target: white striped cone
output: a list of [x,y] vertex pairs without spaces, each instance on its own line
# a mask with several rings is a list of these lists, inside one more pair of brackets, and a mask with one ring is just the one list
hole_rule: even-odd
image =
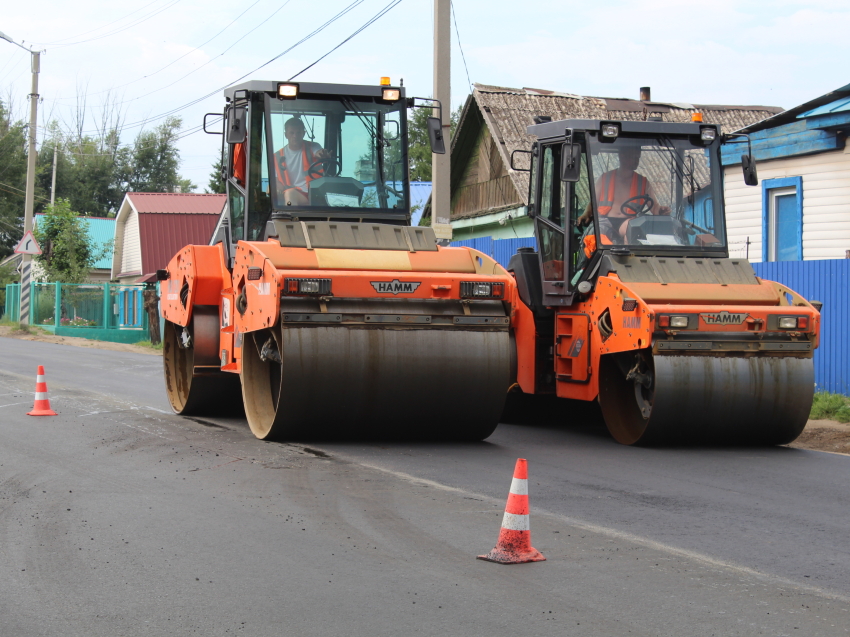
[[529,518],[527,466],[526,459],[518,459],[516,465],[503,519],[502,526],[496,547],[487,554],[478,556],[478,559],[495,562],[502,564],[516,564],[529,562],[542,561],[546,559],[542,554],[531,546]]
[[27,413],[27,415],[36,416],[54,416],[58,414],[51,409],[50,405],[45,377],[44,367],[39,364],[38,368],[35,394],[35,398],[33,410]]

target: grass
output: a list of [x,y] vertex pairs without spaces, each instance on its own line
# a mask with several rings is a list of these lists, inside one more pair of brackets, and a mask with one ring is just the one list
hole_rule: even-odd
[[155,350],[162,350],[163,346],[161,341],[158,345],[154,345],[149,341],[139,341],[133,344],[133,345],[147,348]]
[[5,319],[0,320],[0,326],[7,327],[12,327],[14,331],[30,334],[48,334],[49,332],[37,326],[12,321]]
[[846,423],[850,422],[850,398],[841,394],[826,392],[816,392],[814,398],[810,416],[811,419],[825,419],[834,420],[842,423]]

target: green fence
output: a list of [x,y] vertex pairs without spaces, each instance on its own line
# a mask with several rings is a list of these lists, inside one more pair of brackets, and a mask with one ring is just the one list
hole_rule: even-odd
[[[148,339],[148,322],[143,301],[144,285],[40,283],[31,282],[29,323],[60,335],[76,336],[99,340],[130,343]],[[6,284],[5,319],[15,322],[19,322],[20,284]]]

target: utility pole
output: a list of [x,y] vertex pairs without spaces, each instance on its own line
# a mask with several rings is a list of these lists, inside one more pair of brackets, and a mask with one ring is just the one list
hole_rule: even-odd
[[[38,76],[40,69],[40,52],[29,49],[13,41],[9,36],[0,31],[0,38],[22,48],[31,54],[32,86],[30,96],[30,118],[28,132],[28,159],[25,201],[24,233],[31,232],[33,225],[34,195],[34,189],[36,162],[36,144],[38,89]],[[19,321],[23,324],[29,324],[30,296],[30,288],[32,256],[28,254],[23,254],[21,270],[20,307]]]
[[51,208],[54,206],[55,202],[56,176],[57,172],[57,161],[58,147],[54,138],[53,166],[52,172],[51,193],[51,198],[50,202]]
[[432,226],[438,239],[446,241],[452,239],[452,230],[450,224],[450,154],[451,108],[450,58],[451,39],[450,22],[451,0],[434,0],[434,98],[440,101],[442,106],[441,113],[435,108],[434,117],[442,117],[443,137],[446,141],[447,150],[446,154],[432,154],[432,181],[431,212]]

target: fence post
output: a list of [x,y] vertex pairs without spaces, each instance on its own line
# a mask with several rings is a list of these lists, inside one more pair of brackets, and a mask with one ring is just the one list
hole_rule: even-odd
[[54,321],[54,327],[60,327],[61,307],[61,282],[55,282],[55,298]]
[[35,304],[32,301],[34,298],[35,280],[30,279],[29,284],[30,289],[29,294],[31,301],[29,306],[28,317],[28,324],[32,325],[33,321]]
[[106,329],[110,328],[109,322],[109,318],[111,315],[111,309],[109,306],[111,298],[110,291],[110,283],[105,281],[103,291],[103,328]]

